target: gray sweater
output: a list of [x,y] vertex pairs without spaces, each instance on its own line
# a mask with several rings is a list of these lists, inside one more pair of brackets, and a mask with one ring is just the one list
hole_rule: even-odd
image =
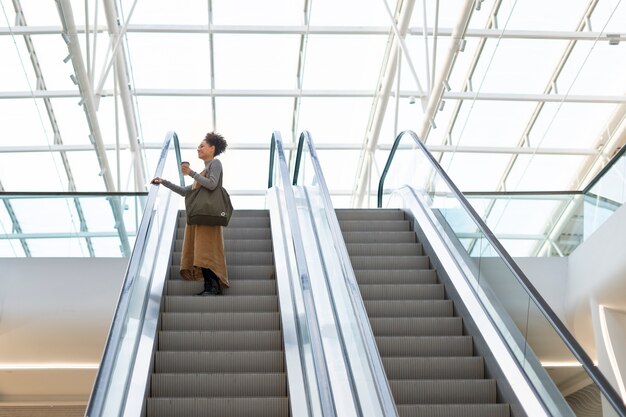
[[[213,191],[218,185],[219,180],[222,173],[222,166],[221,161],[217,159],[214,159],[205,163],[205,167],[208,175],[204,176],[194,171],[191,171],[189,176],[206,188]],[[183,187],[172,183],[169,181],[162,179],[162,184],[166,187],[179,194],[184,197],[192,188],[191,185]]]

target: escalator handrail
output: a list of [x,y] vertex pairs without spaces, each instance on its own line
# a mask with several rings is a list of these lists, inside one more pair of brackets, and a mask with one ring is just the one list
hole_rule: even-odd
[[400,133],[395,140],[379,182],[378,195],[378,207],[382,208],[382,197],[385,178],[392,163],[397,148],[403,137],[407,135],[413,139],[418,148],[426,157],[460,203],[463,208],[472,219],[505,264],[536,305],[547,320],[557,333],[574,356],[581,364],[583,368],[597,385],[600,391],[607,399],[619,416],[626,417],[626,406],[617,392],[593,362],[584,350],[539,293],[492,232],[476,212],[471,205],[449,177],[431,153],[421,141],[415,132],[407,130]]
[[311,288],[304,247],[302,241],[302,234],[297,219],[296,201],[292,186],[289,180],[289,174],[281,135],[278,131],[274,131],[271,138],[270,153],[272,159],[278,152],[279,165],[274,167],[273,158],[270,162],[271,169],[268,184],[271,188],[274,169],[280,170],[280,175],[285,196],[285,202],[288,212],[288,218],[296,260],[296,265],[303,290],[302,295],[304,302],[307,323],[311,340],[311,345],[317,384],[320,397],[320,401],[323,417],[335,417],[336,413],[331,386],[328,368],[324,358],[324,350]]
[[[99,367],[96,376],[92,392],[87,407],[85,415],[91,417],[101,416],[103,411],[109,382],[112,376],[117,354],[119,350],[125,324],[124,320],[129,310],[132,291],[139,271],[142,257],[142,250],[137,250],[144,247],[152,219],[152,213],[157,200],[158,189],[154,184],[149,191],[143,212],[141,222],[137,232],[135,243],[129,261],[111,325],[109,331]],[[171,131],[166,135],[155,173],[155,177],[160,177],[163,173],[169,149],[173,144],[178,166],[181,162],[180,146],[176,132]],[[179,178],[181,186],[184,186],[184,178],[179,169]]]
[[310,132],[304,130],[299,137],[293,180],[293,185],[298,185],[299,171],[304,145],[308,149],[313,169],[318,180],[318,184],[323,201],[324,211],[329,224],[335,248],[339,253],[346,282],[354,308],[359,329],[364,341],[364,346],[367,353],[367,359],[374,376],[376,389],[381,402],[381,406],[384,416],[398,416],[397,410],[384,368],[368,318],[356,278],[352,269],[349,256],[337,218],[328,189]]

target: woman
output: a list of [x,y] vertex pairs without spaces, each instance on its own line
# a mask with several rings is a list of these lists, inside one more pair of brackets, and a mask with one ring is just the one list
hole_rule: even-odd
[[[214,295],[220,295],[223,287],[229,287],[226,263],[224,252],[223,230],[222,226],[197,225],[186,224],[180,272],[184,280],[199,280],[204,279],[204,290],[198,294],[203,296]],[[189,164],[184,162],[181,165],[181,171],[195,180],[192,186],[181,187],[159,177],[154,178],[151,183],[156,185],[162,184],[173,191],[183,196],[193,189],[202,186],[214,191],[218,185],[222,172],[221,160],[214,158],[224,152],[227,146],[226,140],[219,134],[212,132],[207,134],[197,148],[198,158],[204,161],[206,167],[202,172],[197,173],[190,169]]]

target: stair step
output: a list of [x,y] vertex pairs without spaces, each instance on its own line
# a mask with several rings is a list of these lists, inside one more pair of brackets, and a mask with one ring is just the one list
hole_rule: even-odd
[[429,269],[411,270],[407,269],[397,270],[387,270],[383,271],[377,270],[367,270],[363,269],[354,271],[358,284],[438,284],[437,274],[434,269]]
[[429,404],[427,405],[398,405],[397,409],[400,417],[510,417],[510,408],[508,404]]
[[394,398],[397,405],[404,404],[467,404],[496,403],[496,380],[487,379],[471,380],[390,380],[389,383]]
[[340,223],[340,227],[343,232],[367,232],[369,233],[381,231],[388,232],[392,232],[411,231],[409,220],[382,220],[378,221],[362,220],[342,220]]
[[[275,269],[274,265],[227,265],[229,280],[260,280],[267,279],[272,280],[274,279]],[[170,280],[182,280],[180,273],[180,265],[170,266]]]
[[289,402],[287,397],[267,397],[255,398],[245,397],[241,398],[233,397],[229,398],[148,398],[146,406],[147,408],[147,417],[212,417],[216,416],[225,417],[253,416],[258,417],[289,417]]
[[484,378],[484,362],[482,357],[386,357],[382,359],[387,377],[390,379],[476,379]]
[[373,270],[404,269],[430,269],[430,262],[428,256],[419,256],[415,255],[413,256],[352,256],[350,257],[353,268],[356,270],[366,269]]
[[280,317],[278,312],[272,313],[231,313],[168,313],[166,312],[161,314],[161,329],[164,330],[280,330]]
[[473,356],[473,341],[471,336],[377,336],[376,340],[379,351],[382,357],[401,357],[414,356],[418,357],[461,356]]
[[204,373],[229,373],[244,372],[251,373],[284,372],[284,355],[282,351],[189,351],[182,352],[171,351],[156,351],[154,372],[159,373],[195,372]]
[[285,373],[218,373],[214,374],[198,373],[183,374],[178,372],[172,374],[153,374],[151,382],[152,396],[157,397],[272,397],[284,396],[287,394]]
[[[223,288],[223,295],[276,295],[276,284],[274,280],[232,280],[229,288]],[[167,295],[195,295],[202,291],[204,287],[204,281],[167,280]]]
[[383,220],[405,220],[404,211],[397,209],[336,209],[337,217],[339,221],[362,220],[374,221]]
[[[253,266],[265,266],[274,264],[273,252],[252,252],[239,251],[235,252],[225,252],[226,262],[228,266],[242,266],[246,265]],[[172,265],[180,265],[181,262],[182,252],[172,252]]]
[[[250,252],[269,252],[273,251],[271,239],[226,239],[224,242],[225,252],[232,252],[243,251]],[[183,247],[183,236],[180,236],[180,238],[175,240],[174,251],[181,252]]]
[[281,331],[159,331],[158,349],[164,351],[207,351],[211,350],[228,351],[282,350],[282,346]]
[[417,242],[415,232],[411,231],[379,231],[375,233],[369,232],[346,231],[342,229],[342,233],[345,243],[376,243],[380,244],[385,243],[413,243]]
[[395,285],[387,284],[383,285],[373,284],[368,284],[359,286],[363,300],[396,300],[440,299],[444,299],[445,293],[443,284],[409,284]]
[[[271,234],[269,227],[253,228],[235,228],[225,227],[223,230],[223,235],[225,240],[236,239],[271,239]],[[177,228],[176,235],[177,239],[182,239],[184,235],[185,226],[180,226]]]
[[370,323],[375,336],[458,336],[463,335],[462,318],[458,317],[429,317],[425,318],[421,317],[417,318],[411,317],[394,317],[392,318],[371,318]]
[[450,300],[445,300],[440,300],[364,300],[366,310],[370,318],[379,317],[451,317],[453,314],[453,302]]
[[165,296],[165,312],[253,312],[278,312],[278,300],[276,295],[262,295],[256,296],[241,295],[223,296]]
[[351,243],[346,245],[348,252],[350,256],[410,256],[419,256],[423,255],[422,246],[420,243],[391,243],[384,245],[364,243]]
[[[233,211],[231,219],[245,217],[265,217],[269,218],[269,210],[265,209],[237,209]],[[179,218],[186,218],[186,210],[179,210],[178,214]]]

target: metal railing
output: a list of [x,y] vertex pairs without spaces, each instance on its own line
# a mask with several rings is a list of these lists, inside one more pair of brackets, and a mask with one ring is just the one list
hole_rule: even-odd
[[[158,205],[157,196],[164,187],[152,186],[149,192],[133,250],[129,262],[99,368],[96,376],[93,390],[87,407],[86,416],[93,417],[120,415],[123,410],[141,332],[141,324],[136,322],[133,326],[129,321],[130,310],[137,311],[136,317],[143,318],[141,311],[145,311],[150,285],[144,280],[142,269],[150,259],[146,259],[145,252],[147,246],[156,244],[153,240],[149,239],[151,232],[159,232],[155,213]],[[178,138],[175,132],[169,132],[166,136],[157,166],[155,176],[161,177],[164,171],[167,158],[171,151],[175,151],[176,166],[180,166],[181,158]],[[121,388],[114,392],[111,388],[113,381]],[[184,185],[183,174],[179,172],[180,185]]]

